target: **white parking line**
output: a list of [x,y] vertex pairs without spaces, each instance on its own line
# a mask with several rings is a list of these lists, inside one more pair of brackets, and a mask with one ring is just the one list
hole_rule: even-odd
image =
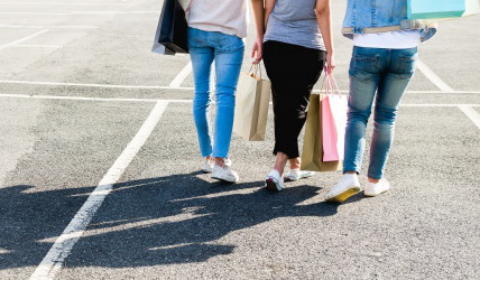
[[[56,82],[34,81],[5,80],[0,80],[0,84],[8,84],[31,85],[59,86],[69,87],[68,86],[74,87],[109,88],[113,89],[117,88],[126,89],[141,89],[174,90],[192,91],[195,89],[192,87],[182,87],[160,86],[136,85],[126,85],[104,84],[88,84],[78,83]],[[443,94],[447,93],[458,94],[480,94],[480,91],[454,91],[450,92],[438,91],[413,91],[407,91],[407,93],[416,94]],[[340,93],[348,93],[348,90],[341,90]],[[320,92],[315,90],[314,93],[318,93]],[[214,84],[213,78],[212,83]]]
[[193,69],[192,64],[190,61],[177,75],[172,81],[169,86],[172,87],[180,87],[181,85],[188,76],[192,71]]
[[160,13],[156,11],[72,11],[70,12],[0,12],[0,15],[38,15],[59,16],[82,15],[96,15],[117,14],[148,14],[157,15]]
[[[0,98],[10,98],[33,99],[56,100],[85,101],[110,102],[159,102],[159,101],[171,103],[192,103],[194,100],[184,99],[153,99],[131,98],[106,98],[96,97],[74,96],[68,96],[46,95],[36,95],[14,94],[4,94],[0,93]],[[480,107],[480,104],[401,104],[400,107],[465,107]]]
[[100,27],[90,26],[34,26],[14,25],[1,25],[0,23],[0,28],[21,28],[40,29],[97,29]]
[[460,105],[459,107],[472,121],[480,130],[480,114],[472,107],[477,105],[475,105]]
[[45,30],[41,30],[33,34],[28,36],[4,45],[0,46],[0,50],[1,50],[8,47],[13,46],[26,41],[40,35],[45,33],[49,31],[48,29],[43,29]]
[[80,238],[93,217],[101,205],[112,189],[114,184],[118,181],[124,172],[153,131],[165,111],[168,103],[159,100],[138,132],[121,154],[110,169],[66,228],[60,237],[56,241],[30,278],[32,280],[42,279],[43,280],[52,280],[62,267],[63,263],[70,253],[74,245]]
[[417,63],[417,68],[434,84],[441,90],[444,92],[454,92],[454,89],[452,88],[447,84],[439,77],[425,64],[420,60],[418,60]]
[[58,45],[13,45],[10,47],[22,47],[39,48],[61,48],[64,46]]
[[[20,1],[16,2],[0,2],[0,5],[7,5],[5,4],[13,5],[11,4],[18,5],[31,5],[35,4],[42,5],[54,5],[83,6],[101,6],[103,7],[109,4],[112,5],[118,4],[118,2],[107,3],[102,1],[102,3],[74,3],[65,1],[61,2],[62,1],[54,2],[33,1]],[[121,1],[124,2],[126,1]]]
[[34,85],[57,86],[67,86],[86,87],[107,88],[116,89],[114,88],[127,89],[139,89],[174,90],[183,90],[190,91],[194,89],[193,87],[181,87],[159,86],[135,85],[122,85],[100,84],[93,84],[73,83],[51,82],[24,81],[4,80],[0,80],[0,84],[11,84]]

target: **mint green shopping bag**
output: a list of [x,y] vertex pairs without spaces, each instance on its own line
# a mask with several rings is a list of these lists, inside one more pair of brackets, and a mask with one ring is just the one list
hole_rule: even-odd
[[408,19],[428,19],[451,18],[456,18],[461,17],[465,13],[466,7],[466,0],[408,0]]
[[456,18],[462,17],[475,14],[480,12],[480,5],[478,0],[407,0],[408,12],[408,19],[433,19]]

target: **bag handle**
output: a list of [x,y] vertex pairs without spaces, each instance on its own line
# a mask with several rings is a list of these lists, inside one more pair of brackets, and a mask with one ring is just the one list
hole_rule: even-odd
[[187,19],[188,18],[190,10],[191,10],[192,5],[194,1],[195,0],[190,0],[190,1],[186,9],[185,10],[185,14],[187,15]]
[[328,73],[326,67],[324,67],[324,71],[325,75],[324,81],[321,88],[323,91],[323,84],[325,84],[325,92],[328,96],[330,94],[334,95],[336,93],[338,94],[341,99],[342,95],[339,88],[339,87],[334,77],[332,72]]
[[[252,64],[248,73],[250,76],[253,75],[254,75],[260,78],[261,80],[262,76],[262,73],[261,68],[259,64]],[[256,72],[252,72],[253,67],[255,71]]]

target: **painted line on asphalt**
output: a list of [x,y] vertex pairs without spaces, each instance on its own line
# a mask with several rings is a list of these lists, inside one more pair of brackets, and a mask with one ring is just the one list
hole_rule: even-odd
[[10,98],[33,99],[56,100],[84,101],[88,101],[109,102],[158,102],[158,99],[150,99],[128,98],[103,98],[95,97],[73,96],[66,96],[44,95],[37,95],[15,94],[0,94],[0,98]]
[[71,12],[0,12],[0,15],[38,15],[59,16],[82,15],[98,15],[119,14],[148,14],[157,15],[160,13],[156,11],[73,11]]
[[23,47],[40,48],[63,48],[63,46],[59,45],[13,45],[10,47]]
[[459,105],[458,107],[469,117],[476,126],[480,129],[480,114],[472,107],[477,105]]
[[[15,94],[4,94],[0,93],[0,98],[11,98],[32,99],[55,100],[85,101],[110,102],[156,102],[181,103],[192,103],[194,100],[182,99],[153,99],[131,98],[104,98],[96,97],[74,96],[43,95],[37,95]],[[480,104],[401,104],[400,107],[459,107],[463,106],[472,107],[480,107]]]
[[[78,83],[58,82],[36,81],[5,80],[0,80],[0,84],[8,84],[31,85],[60,86],[71,87],[111,88],[136,89],[153,89],[172,90],[176,90],[193,91],[195,87],[181,87],[159,86],[137,85],[120,85],[110,84]],[[438,91],[417,91],[413,90],[411,91],[407,91],[407,93],[412,94],[444,94],[448,93],[455,94],[480,94],[480,91],[454,91],[450,92]],[[341,90],[340,93],[349,93],[349,90]],[[319,93],[319,91],[313,91],[313,93]]]
[[39,29],[97,29],[100,27],[90,26],[33,26],[15,25],[0,25],[0,28],[20,28]]
[[[54,82],[40,81],[31,81],[9,80],[0,80],[0,84],[8,84],[31,85],[60,86],[71,87],[78,87],[101,88],[109,88],[116,89],[114,88],[131,89],[149,89],[172,90],[176,90],[193,91],[195,87],[182,87],[160,86],[136,85],[125,85],[105,84],[83,83]],[[454,91],[450,92],[438,91],[417,91],[413,90],[411,91],[407,91],[408,94],[445,94],[449,93],[454,94],[480,94],[480,91]],[[341,90],[340,93],[349,93],[349,90]],[[313,91],[313,93],[319,93],[319,91]],[[213,78],[211,83],[214,84]],[[212,66],[212,70],[214,69]]]
[[51,82],[44,82],[24,81],[0,80],[0,84],[10,84],[33,85],[57,86],[85,87],[94,88],[129,89],[143,89],[166,90],[177,90],[192,91],[195,89],[192,87],[181,87],[159,86],[135,85],[125,85],[93,84],[73,83]]
[[62,267],[65,260],[67,258],[76,242],[79,240],[92,218],[100,207],[105,199],[111,191],[114,185],[120,178],[126,169],[142,147],[151,134],[167,108],[168,102],[158,101],[146,120],[143,124],[138,132],[114,163],[95,189],[91,194],[61,235],[56,241],[30,278],[32,280],[42,279],[43,280],[52,280]]
[[454,89],[452,88],[447,84],[439,77],[424,63],[420,60],[418,60],[417,63],[417,68],[434,84],[441,90],[444,92],[454,92]]
[[35,33],[20,39],[6,44],[1,46],[0,45],[0,50],[5,49],[5,48],[13,46],[31,39],[45,33],[49,31],[48,29],[43,29],[45,30],[41,30]]
[[181,85],[188,76],[193,70],[192,62],[189,62],[177,75],[172,81],[169,85],[170,87],[174,87],[176,88],[181,86]]
[[[33,4],[46,5],[54,5],[83,6],[100,6],[104,7],[109,4],[114,5],[118,4],[118,2],[113,3],[104,3],[106,2],[98,3],[73,3],[65,1],[63,2],[59,1],[57,2],[53,2],[33,1],[27,1],[21,2],[23,1],[19,1],[17,2],[0,2],[0,5],[9,4],[29,5]],[[121,1],[124,2],[126,1]]]
[[73,96],[67,96],[45,95],[37,95],[15,94],[0,94],[0,98],[11,98],[32,99],[55,100],[61,100],[80,101],[84,101],[111,102],[156,102],[163,101],[171,103],[191,103],[193,100],[172,100],[152,99],[130,98],[103,98],[95,97]]

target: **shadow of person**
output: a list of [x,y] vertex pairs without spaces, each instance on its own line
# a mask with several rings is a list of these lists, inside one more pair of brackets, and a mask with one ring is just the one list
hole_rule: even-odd
[[203,262],[213,257],[232,253],[236,245],[219,243],[220,239],[232,232],[248,228],[280,218],[302,216],[330,216],[336,214],[338,205],[321,202],[309,205],[298,204],[318,195],[319,187],[301,186],[286,189],[279,194],[272,194],[263,188],[263,181],[232,185],[212,184],[198,179],[199,175],[184,176],[124,183],[117,186],[114,192],[109,196],[69,260],[68,266],[103,266],[116,268],[186,263]]
[[[116,184],[67,260],[67,266],[74,267],[95,266],[116,268],[199,262],[205,261],[213,257],[232,253],[236,245],[232,244],[222,245],[218,240],[232,232],[242,229],[246,229],[279,218],[303,216],[331,216],[336,214],[338,205],[321,202],[308,205],[299,204],[317,195],[320,188],[311,186],[300,186],[289,188],[278,194],[272,194],[263,188],[264,181],[228,185],[208,182],[207,175],[195,172],[186,174],[130,181]],[[0,236],[0,247],[7,251],[0,253],[0,269],[37,265],[74,215],[73,209],[78,210],[94,187],[73,188],[40,192],[24,192],[32,186],[16,186],[5,189],[13,201],[18,200],[16,206],[23,207],[37,204],[35,211],[9,212],[11,221],[17,220],[15,227],[16,233],[29,233],[19,239],[12,239],[16,235]],[[64,214],[61,210],[67,205],[72,207]],[[50,201],[63,203],[53,203],[53,208],[46,202]],[[37,217],[41,217],[40,222],[35,222]]]

